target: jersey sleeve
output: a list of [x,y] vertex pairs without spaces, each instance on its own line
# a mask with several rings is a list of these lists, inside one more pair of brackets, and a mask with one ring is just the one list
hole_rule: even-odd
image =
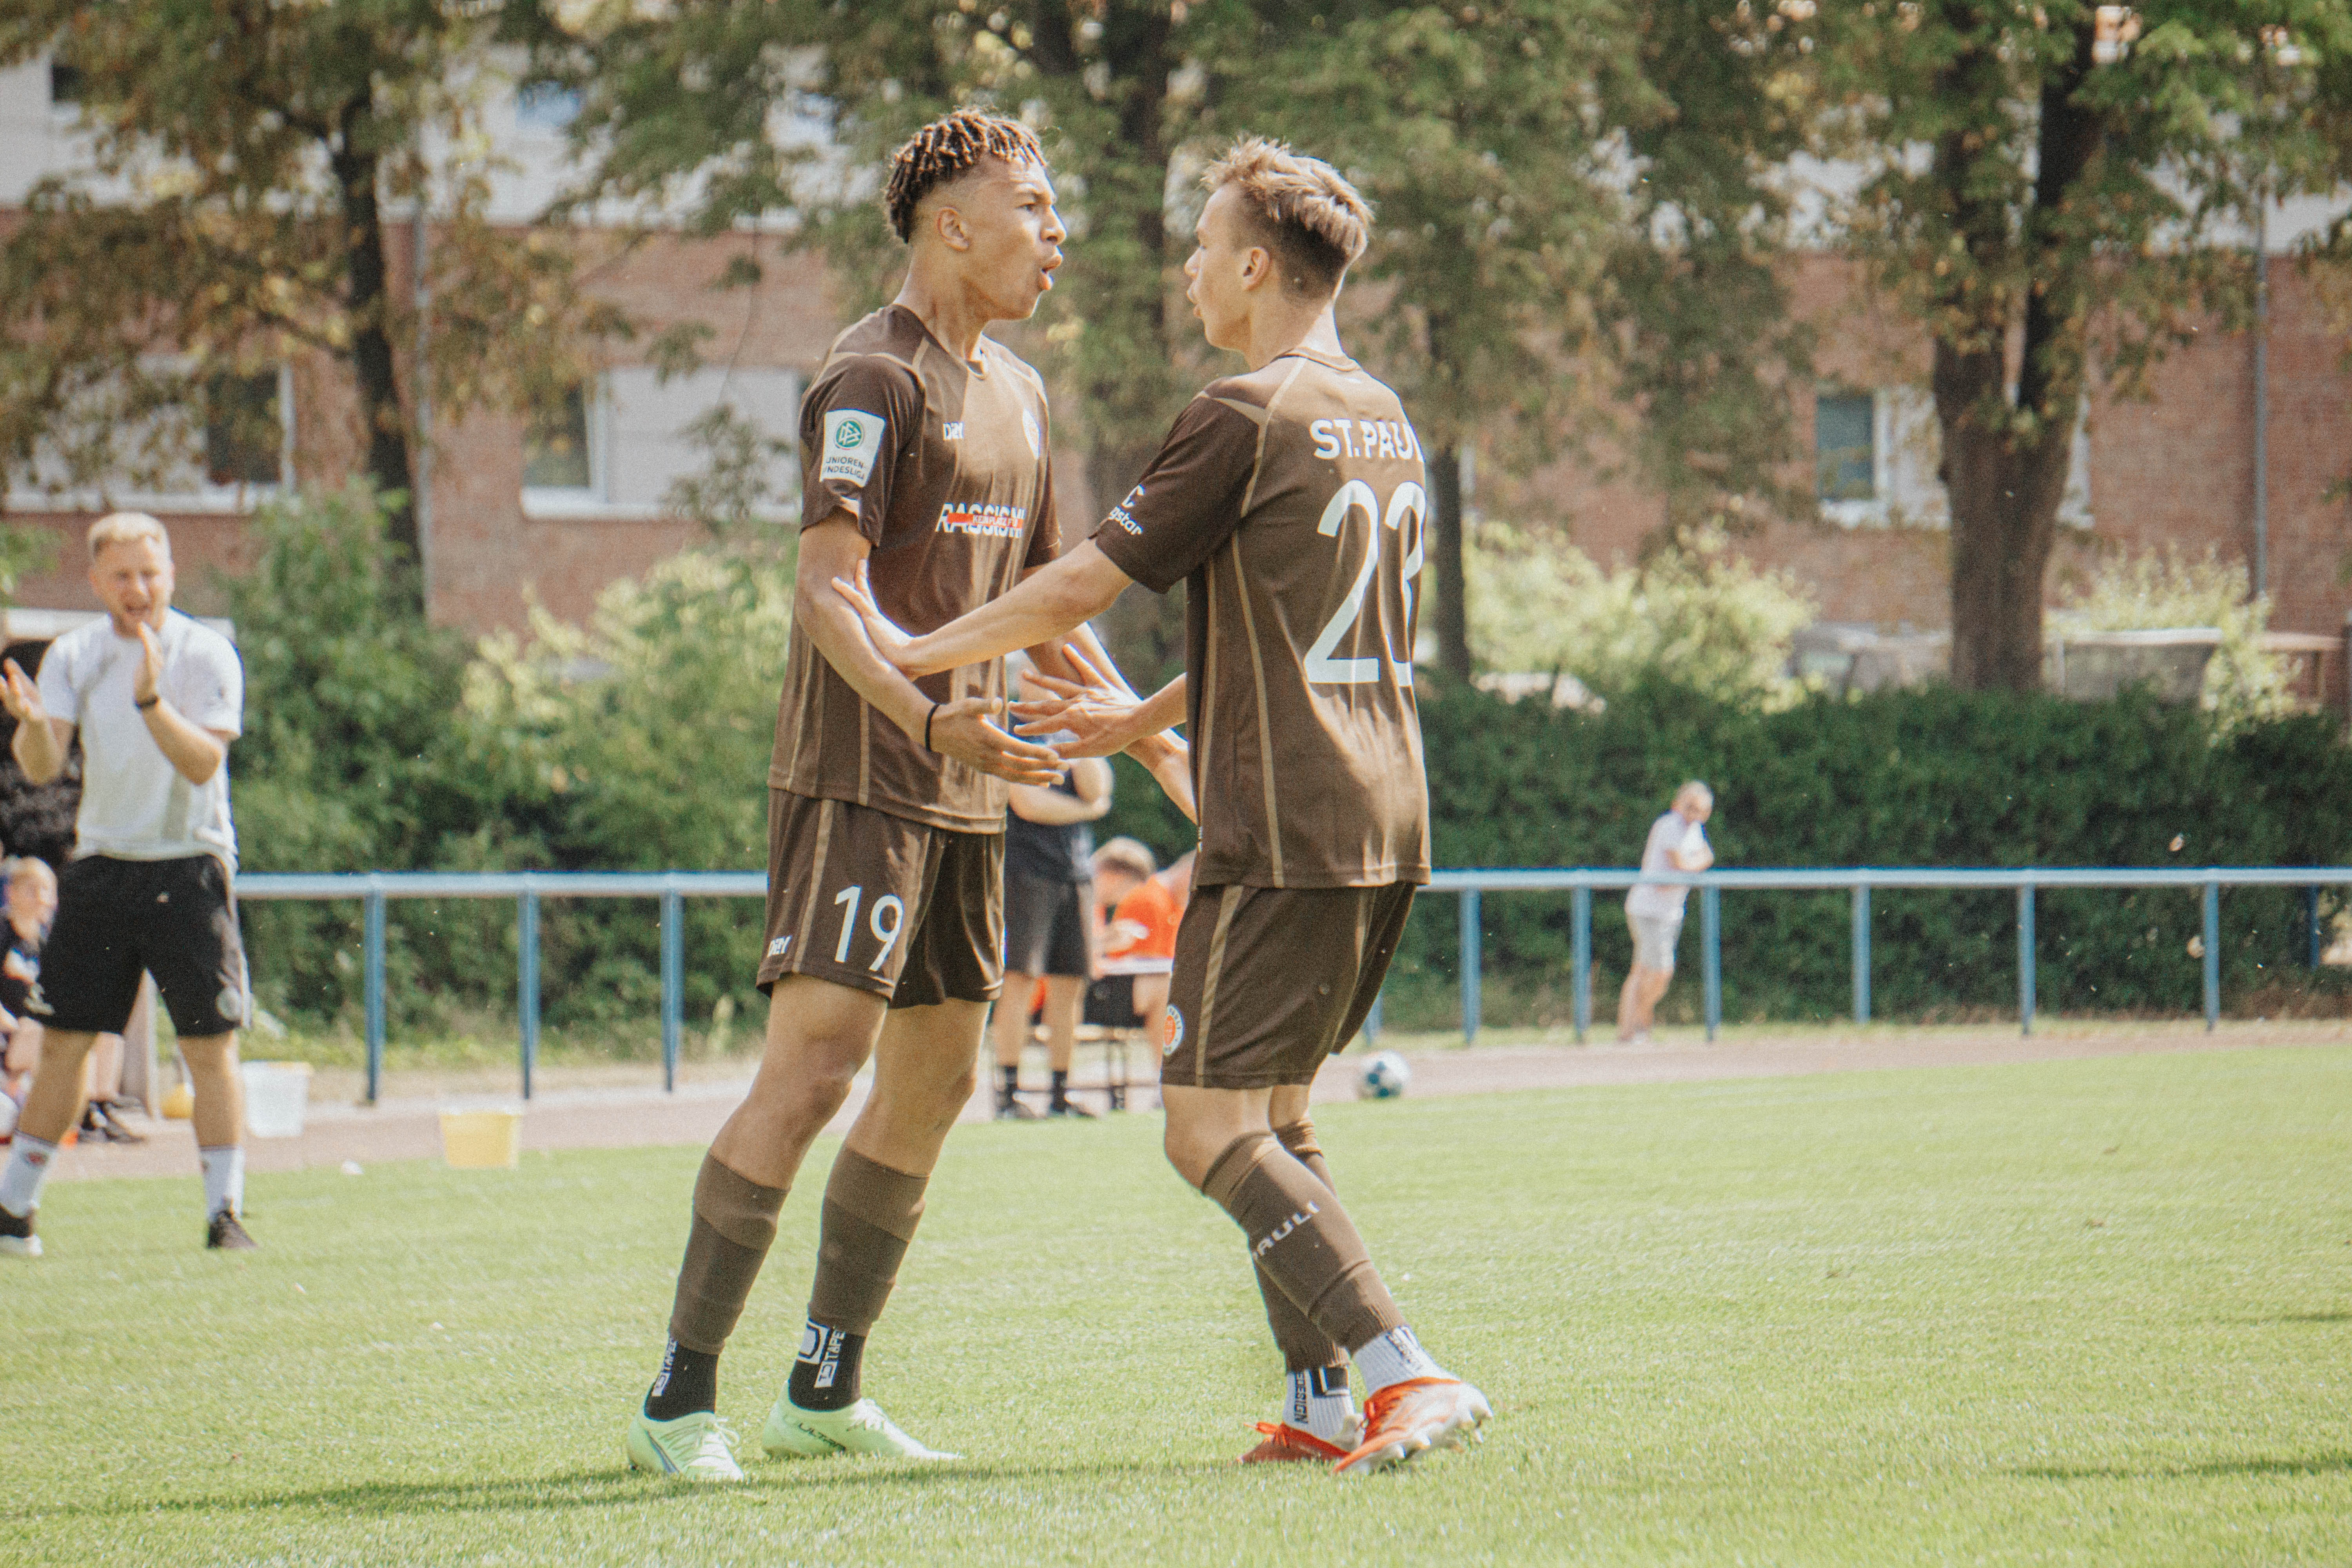
[[192,645],[186,668],[173,683],[179,689],[173,703],[191,722],[205,730],[238,737],[242,732],[243,679],[241,662],[232,645],[225,641],[207,638]]
[[819,378],[803,402],[799,434],[803,452],[815,454],[804,466],[802,526],[822,522],[837,511],[848,511],[870,543],[881,541],[898,462],[922,437],[923,405],[919,388],[912,373],[895,362],[872,354],[844,360]]
[[74,685],[68,644],[61,638],[51,644],[41,662],[37,676],[37,686],[44,709],[52,719],[73,724],[79,724],[79,694]]
[[1258,463],[1258,426],[1251,418],[1204,393],[1185,408],[1136,488],[1109,514],[1095,536],[1097,545],[1129,577],[1163,594],[1198,568],[1230,537],[1239,524],[1241,507]]

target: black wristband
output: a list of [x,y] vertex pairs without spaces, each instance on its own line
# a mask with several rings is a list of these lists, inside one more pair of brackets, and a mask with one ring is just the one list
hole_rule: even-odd
[[159,693],[143,701],[140,701],[134,699],[134,708],[142,711],[153,708],[163,700]]
[[935,701],[927,716],[924,731],[923,743],[926,750],[935,750],[932,742],[932,722],[942,703]]

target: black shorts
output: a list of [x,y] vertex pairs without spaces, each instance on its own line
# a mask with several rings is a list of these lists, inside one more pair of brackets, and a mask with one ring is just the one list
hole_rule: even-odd
[[26,1006],[51,1029],[79,1033],[121,1033],[133,1008],[142,973],[152,975],[179,1036],[196,1038],[225,1035],[247,1024],[251,1011],[248,977],[229,872],[210,855],[163,860],[130,860],[98,855],[74,860],[59,875],[57,915],[44,945],[39,979]]
[[1087,912],[1091,884],[1037,879],[1009,872],[1005,875],[1005,970],[1021,974],[1086,978],[1091,977]]

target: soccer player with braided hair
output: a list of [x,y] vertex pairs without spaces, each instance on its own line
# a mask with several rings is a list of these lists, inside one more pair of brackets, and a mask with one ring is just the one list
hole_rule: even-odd
[[[1307,1107],[1317,1068],[1363,1026],[1429,868],[1428,806],[1411,658],[1426,501],[1422,449],[1396,395],[1344,353],[1333,309],[1347,268],[1367,246],[1370,209],[1336,169],[1259,138],[1243,138],[1203,177],[1210,191],[1184,275],[1209,343],[1241,355],[1246,369],[1212,383],[1185,408],[1139,481],[1089,540],[1017,588],[942,629],[909,637],[867,581],[840,582],[877,647],[911,677],[961,667],[1076,629],[1136,581],[1158,593],[1186,583],[1186,674],[1142,704],[1113,679],[1064,688],[1065,703],[1023,706],[1024,729],[1072,732],[1066,755],[1116,750],[1176,721],[1188,724],[1202,835],[1171,974],[1161,1078],[1170,1163],[1241,1226],[1290,1381],[1286,1409],[1244,1461],[1327,1459],[1343,1475],[1383,1468],[1474,1437],[1491,1412],[1483,1394],[1440,1365],[1417,1341],[1341,1203]],[[1350,1364],[1370,1394],[1360,1418],[1349,1393]]]
[[[760,987],[771,996],[762,1059],[747,1096],[711,1143],[694,1187],[690,1228],[660,1370],[626,1434],[630,1463],[642,1469],[709,1480],[741,1480],[729,1430],[717,1415],[717,1361],[744,1307],[799,1164],[870,1058],[875,1079],[826,1182],[812,1299],[790,1376],[761,1433],[771,1457],[858,1454],[945,1458],[898,1428],[860,1388],[859,1359],[923,1211],[925,1190],[946,1133],[972,1093],[985,1017],[1002,985],[1003,825],[1009,783],[1048,784],[1065,766],[1055,750],[1009,732],[1001,658],[913,680],[881,658],[831,580],[858,571],[901,625],[937,627],[1003,594],[1056,557],[1058,547],[1045,389],[1034,370],[983,334],[990,322],[1027,319],[1051,284],[1065,233],[1039,143],[1020,122],[967,109],[922,128],[896,153],[885,205],[910,262],[898,297],[836,338],[802,403],[803,502],[796,602],[771,769],[769,890]],[[1187,799],[1182,744],[1155,735],[1132,752]],[[1075,673],[1057,637],[1031,654],[1047,672]],[[1082,635],[1078,651],[1107,669],[1099,644]]]

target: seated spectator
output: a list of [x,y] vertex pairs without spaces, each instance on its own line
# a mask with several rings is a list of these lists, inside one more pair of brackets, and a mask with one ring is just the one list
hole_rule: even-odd
[[[0,1088],[5,1088],[7,1105],[0,1110],[1,1135],[13,1133],[16,1111],[41,1058],[42,1025],[28,1015],[26,1005],[39,983],[41,950],[58,905],[58,879],[45,861],[28,855],[7,861],[5,905],[0,905]],[[123,1051],[121,1036],[100,1035],[89,1059],[89,1091],[78,1132],[84,1141],[141,1143],[146,1139],[121,1121],[121,1093]]]
[[[1189,852],[1161,872],[1152,873],[1150,849],[1132,839],[1118,839],[1097,857],[1097,883],[1108,876],[1120,877],[1129,884],[1115,900],[1103,900],[1113,911],[1107,924],[1101,963],[1105,979],[1097,984],[1097,1004],[1090,1006],[1088,1021],[1118,1027],[1156,1026],[1166,1006],[1177,932],[1189,895],[1194,852]],[[1116,868],[1105,861],[1110,850],[1125,845]],[[1126,983],[1114,991],[1112,981]]]
[[57,879],[45,861],[26,856],[7,862],[3,925],[0,933],[6,944],[0,952],[0,1097],[6,1100],[0,1108],[0,1138],[13,1134],[18,1110],[38,1062],[41,1026],[27,1015],[26,1004],[38,980],[40,946],[57,903]]

